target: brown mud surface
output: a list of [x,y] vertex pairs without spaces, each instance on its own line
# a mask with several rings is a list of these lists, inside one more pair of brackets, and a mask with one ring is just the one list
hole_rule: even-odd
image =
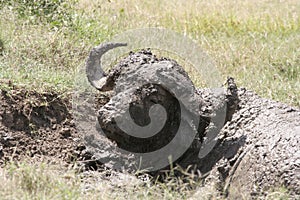
[[[218,144],[205,160],[198,160],[198,167],[204,173],[211,171],[206,181],[210,185],[214,185],[215,188],[220,188],[220,192],[234,190],[249,194],[249,198],[267,194],[263,192],[275,186],[284,187],[291,191],[292,196],[299,197],[300,167],[299,148],[300,112],[298,108],[294,108],[271,100],[264,99],[252,92],[244,90],[239,90],[240,103],[237,111],[234,115],[232,121],[226,123],[220,135]],[[68,166],[78,162],[87,168],[97,168],[99,162],[91,160],[92,156],[86,149],[82,133],[78,132],[71,112],[72,108],[70,98],[53,93],[39,93],[11,86],[11,89],[0,89],[0,166],[3,167],[8,161],[17,161],[44,162]],[[232,198],[241,198],[241,196],[228,196]]]
[[61,98],[58,94],[50,93],[44,93],[40,94],[36,92],[18,88],[0,91],[0,166],[4,166],[9,161],[41,161],[56,164],[63,164],[65,165],[72,164],[75,160],[80,158],[81,153],[85,148],[82,142],[82,137],[76,130],[70,111],[71,105],[67,98]]

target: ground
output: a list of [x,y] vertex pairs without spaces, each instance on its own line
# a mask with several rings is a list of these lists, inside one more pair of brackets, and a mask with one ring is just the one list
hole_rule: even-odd
[[60,99],[57,94],[52,94],[48,93],[40,94],[33,91],[27,91],[23,89],[19,89],[17,90],[1,91],[1,135],[1,146],[3,157],[1,157],[1,163],[2,165],[11,160],[24,160],[25,158],[40,161],[47,158],[52,162],[61,161],[69,162],[70,163],[78,151],[84,147],[80,143],[81,137],[76,131],[69,110],[70,106],[70,102]]
[[[262,98],[253,93],[244,89],[239,90],[240,103],[237,111],[233,116],[232,121],[226,123],[220,135],[218,144],[208,156],[202,160],[191,157],[189,163],[198,162],[200,173],[205,176],[205,184],[203,188],[203,181],[187,171],[178,177],[168,174],[162,182],[153,181],[150,175],[133,175],[112,170],[101,164],[98,160],[94,160],[84,141],[84,132],[77,131],[71,111],[71,104],[69,100],[54,93],[39,93],[22,88],[18,88],[9,83],[10,89],[1,89],[0,132],[1,136],[0,149],[1,178],[6,184],[1,192],[10,191],[6,186],[25,191],[27,198],[38,198],[44,195],[48,198],[61,198],[60,195],[65,195],[66,190],[59,191],[58,196],[47,190],[59,182],[70,191],[71,198],[82,198],[86,196],[93,198],[99,195],[99,190],[105,190],[103,197],[109,199],[116,189],[119,193],[114,197],[122,198],[127,195],[137,198],[147,197],[151,199],[162,195],[166,198],[214,198],[229,191],[229,198],[249,198],[251,193],[252,198],[263,195],[267,198],[296,198],[299,181],[297,175],[299,157],[292,152],[297,152],[297,132],[287,132],[295,126],[291,124],[287,126],[283,119],[288,119],[289,123],[297,123],[299,129],[299,110],[290,106]],[[246,183],[251,179],[255,181],[257,193],[252,193],[251,183]],[[19,193],[11,192],[6,199],[18,198]],[[287,134],[281,136],[283,129]],[[106,103],[108,98],[99,105]],[[274,148],[270,154],[269,148]],[[271,170],[272,174],[265,175]],[[279,126],[271,127],[279,123]],[[101,144],[107,144],[104,140]],[[240,191],[244,191],[242,196]]]

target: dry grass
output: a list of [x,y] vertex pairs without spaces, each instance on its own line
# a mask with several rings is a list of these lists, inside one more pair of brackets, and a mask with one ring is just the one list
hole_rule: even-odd
[[74,73],[74,69],[82,65],[90,48],[105,40],[109,40],[113,35],[131,29],[145,27],[159,27],[171,29],[188,36],[197,42],[209,55],[215,61],[218,68],[222,73],[224,80],[228,76],[235,77],[239,85],[255,91],[265,97],[285,102],[300,107],[300,85],[299,81],[300,61],[300,21],[299,17],[300,5],[298,1],[237,1],[230,1],[224,2],[215,0],[207,2],[193,0],[172,2],[157,0],[151,1],[125,0],[112,2],[100,0],[95,1],[85,0],[79,0],[71,10],[66,10],[71,17],[71,22],[53,28],[53,24],[41,23],[37,20],[30,23],[6,9],[2,10],[0,25],[0,37],[3,42],[4,50],[0,66],[1,73],[0,78],[11,79],[20,83],[34,85],[44,85],[61,90],[67,90],[72,88]]
[[[212,186],[207,186],[203,187],[201,181],[194,181],[192,174],[188,175],[184,178],[180,178],[170,175],[170,173],[165,183],[157,182],[151,182],[150,179],[145,180],[139,179],[132,175],[119,173],[111,171],[107,171],[99,172],[93,171],[82,173],[76,172],[75,168],[67,168],[55,165],[51,165],[43,163],[18,162],[18,164],[8,163],[5,168],[0,168],[0,199],[6,200],[17,199],[26,199],[30,200],[39,199],[47,199],[51,200],[66,199],[99,199],[103,200],[110,199],[146,199],[150,200],[163,199],[187,199],[192,200],[200,199],[207,200],[222,199]],[[289,199],[288,191],[283,188],[277,188],[269,191],[265,199],[280,200]],[[234,188],[239,196],[240,196],[238,189]],[[243,199],[250,199],[246,195]]]
[[[134,176],[127,174],[122,174],[110,171],[97,172],[93,171],[84,173],[85,174],[78,173],[73,168],[69,169],[63,168],[59,166],[48,165],[43,163],[36,163],[20,162],[17,164],[9,164],[4,168],[0,168],[0,195],[1,199],[76,199],[150,199],[186,199],[193,194],[193,188],[200,184],[192,180],[185,181],[179,178],[170,176],[166,182],[166,183],[143,181],[138,179]],[[215,194],[209,193],[210,197]]]

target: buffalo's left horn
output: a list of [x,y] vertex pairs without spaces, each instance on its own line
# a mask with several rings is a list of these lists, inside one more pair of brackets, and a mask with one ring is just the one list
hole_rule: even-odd
[[86,72],[88,80],[92,86],[101,91],[106,91],[105,87],[107,80],[107,78],[101,66],[101,59],[102,55],[108,51],[117,47],[125,46],[128,44],[124,43],[104,43],[92,49],[88,57],[86,64]]

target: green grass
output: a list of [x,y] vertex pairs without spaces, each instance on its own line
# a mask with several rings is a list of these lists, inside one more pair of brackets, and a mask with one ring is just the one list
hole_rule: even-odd
[[45,12],[36,12],[28,11],[19,5],[21,1],[15,0],[8,6],[2,2],[2,8],[0,15],[0,38],[2,42],[0,61],[0,79],[10,79],[17,83],[44,90],[53,90],[63,91],[72,90],[75,69],[83,65],[90,49],[117,34],[129,29],[148,27],[160,27],[170,29],[188,36],[197,42],[209,55],[215,62],[224,79],[228,76],[235,77],[239,85],[255,91],[263,97],[270,98],[300,107],[300,85],[299,81],[300,63],[300,21],[299,17],[300,9],[300,3],[296,1],[243,1],[222,3],[218,1],[200,2],[194,0],[172,2],[156,0],[150,2],[144,1],[104,1],[76,0],[61,1],[58,8],[47,6],[41,7],[54,12],[50,16]]

